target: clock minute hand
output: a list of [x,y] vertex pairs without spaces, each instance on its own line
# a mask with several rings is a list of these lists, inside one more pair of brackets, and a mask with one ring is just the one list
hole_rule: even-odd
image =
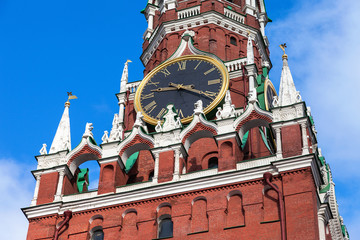
[[204,95],[212,99],[213,99],[213,98],[212,94],[209,94],[200,90],[194,89],[194,85],[189,85],[183,86],[182,84],[178,84],[170,83],[170,85],[179,88],[177,89],[182,89],[197,93],[203,95]]

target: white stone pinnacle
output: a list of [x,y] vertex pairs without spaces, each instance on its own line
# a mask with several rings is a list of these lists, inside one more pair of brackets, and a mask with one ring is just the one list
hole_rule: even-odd
[[124,67],[122,75],[120,89],[120,93],[126,91],[126,85],[128,82],[128,63],[132,61],[128,60],[127,60]]
[[280,87],[279,91],[278,104],[280,106],[284,106],[291,105],[293,104],[301,101],[301,97],[299,92],[297,91],[296,90],[292,75],[290,69],[288,65],[287,57],[285,54],[283,57],[283,66],[281,76]]
[[71,142],[70,127],[69,108],[70,104],[66,103],[64,111],[61,119],[57,129],[56,133],[49,151],[50,154],[53,153],[66,150],[71,150]]

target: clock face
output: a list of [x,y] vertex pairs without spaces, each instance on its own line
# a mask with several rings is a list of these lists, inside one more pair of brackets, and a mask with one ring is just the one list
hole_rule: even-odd
[[270,110],[269,109],[274,107],[273,104],[273,98],[278,95],[277,94],[275,89],[272,83],[268,78],[265,82],[264,92],[265,94],[265,102],[266,110]]
[[183,123],[191,122],[194,109],[194,103],[199,100],[202,100],[205,115],[217,106],[223,98],[228,87],[228,74],[226,69],[223,64],[212,58],[204,56],[184,56],[167,62],[159,66],[146,76],[140,85],[136,93],[135,100],[136,108],[144,114],[144,118],[147,122],[155,125],[157,121],[162,120],[162,116],[166,111],[168,104],[173,104],[177,111],[178,115]]

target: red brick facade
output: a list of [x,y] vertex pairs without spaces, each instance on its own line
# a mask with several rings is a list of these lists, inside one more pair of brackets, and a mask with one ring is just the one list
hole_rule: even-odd
[[[61,235],[59,239],[88,239],[90,230],[97,226],[101,226],[107,239],[157,239],[157,220],[161,215],[169,214],[174,224],[174,234],[172,239],[275,239],[280,239],[280,228],[278,207],[276,194],[265,185],[262,179],[242,182],[206,189],[135,202],[75,213],[69,223],[69,227]],[[314,184],[310,168],[284,173],[274,178],[273,182],[283,191],[286,210],[286,226],[288,239],[317,239],[318,235],[316,199]],[[30,220],[28,239],[52,239],[55,229],[55,225],[62,221],[62,216],[54,215]],[[99,219],[91,221],[94,217]]]

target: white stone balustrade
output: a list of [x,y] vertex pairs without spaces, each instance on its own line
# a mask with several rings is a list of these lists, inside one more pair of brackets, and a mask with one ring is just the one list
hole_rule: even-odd
[[245,17],[242,15],[231,10],[227,8],[224,8],[224,15],[229,18],[241,23],[244,23],[245,21]]
[[237,59],[232,61],[226,62],[225,65],[227,68],[228,72],[238,71],[241,70],[241,66],[244,65],[246,65],[247,61],[247,59],[245,58],[240,58],[242,59]]
[[201,14],[200,13],[200,6],[197,6],[193,7],[181,10],[178,13],[178,19],[181,19],[197,15]]

